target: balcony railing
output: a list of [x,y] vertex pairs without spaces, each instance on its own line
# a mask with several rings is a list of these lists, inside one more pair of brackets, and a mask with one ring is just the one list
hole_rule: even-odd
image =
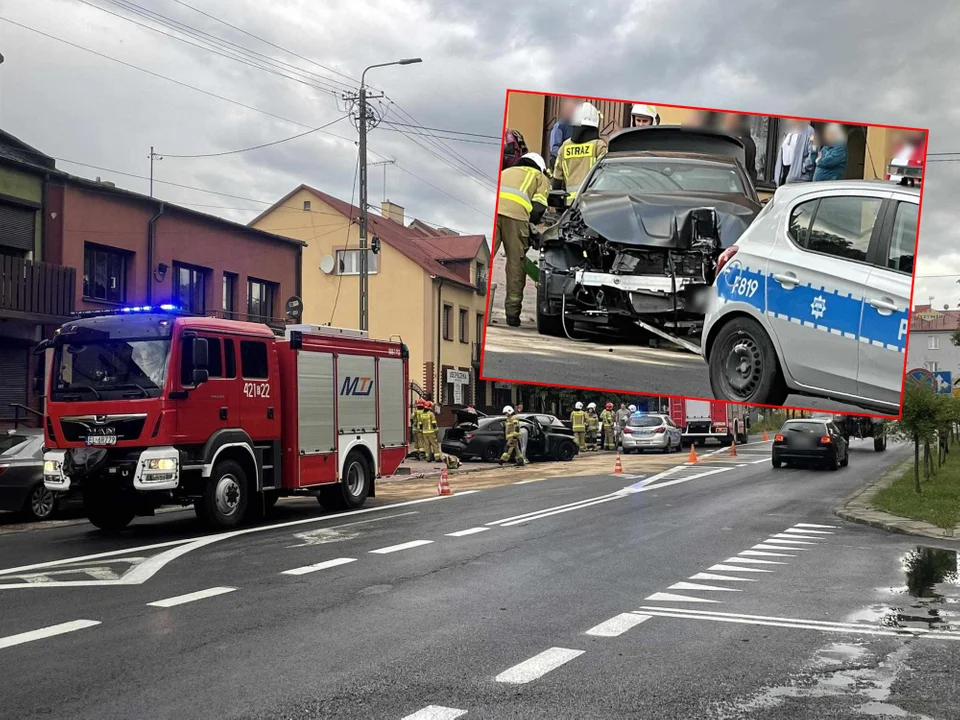
[[482,296],[486,295],[487,291],[488,281],[488,277],[486,273],[482,273],[477,275],[476,286],[476,292]]
[[34,261],[0,254],[0,315],[18,316],[28,319],[40,319],[45,316],[51,319],[68,317],[75,308],[76,269],[69,267]]

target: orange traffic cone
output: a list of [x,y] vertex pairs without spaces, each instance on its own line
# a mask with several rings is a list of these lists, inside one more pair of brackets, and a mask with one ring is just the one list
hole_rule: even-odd
[[449,485],[447,468],[445,466],[442,470],[438,485],[438,495],[444,496],[453,494]]
[[731,457],[736,457],[737,455],[736,442],[735,436],[732,440],[730,454]]
[[765,430],[762,437],[762,441],[765,442],[769,441],[768,433]]
[[624,473],[622,465],[620,453],[618,452],[615,463],[614,472],[615,475]]
[[690,454],[688,459],[688,463],[697,463],[698,459],[695,450],[695,444],[691,444]]

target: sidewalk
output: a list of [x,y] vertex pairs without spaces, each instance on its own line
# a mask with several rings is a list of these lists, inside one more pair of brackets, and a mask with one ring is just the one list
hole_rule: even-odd
[[908,519],[873,508],[872,499],[877,493],[891,484],[904,473],[907,467],[912,463],[912,459],[908,459],[890,469],[886,474],[847,497],[839,507],[835,508],[834,513],[842,519],[884,530],[888,532],[920,536],[938,539],[952,539],[960,536],[960,526],[952,529],[945,529],[924,521]]

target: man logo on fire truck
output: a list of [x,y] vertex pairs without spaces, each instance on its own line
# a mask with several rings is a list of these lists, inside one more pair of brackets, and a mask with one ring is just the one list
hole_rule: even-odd
[[348,376],[344,378],[340,393],[342,395],[369,396],[373,387],[373,378],[367,377],[352,377]]

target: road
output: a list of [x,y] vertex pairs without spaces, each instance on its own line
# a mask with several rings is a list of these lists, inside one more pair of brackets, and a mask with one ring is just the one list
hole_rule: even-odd
[[855,441],[849,467],[836,472],[770,467],[768,443],[752,442],[731,458],[728,450],[703,452],[697,464],[685,464],[686,454],[623,457],[625,475],[611,473],[611,455],[592,455],[572,462],[454,477],[454,496],[438,498],[426,484],[389,492],[363,511],[331,516],[301,503],[281,504],[270,523],[219,535],[201,535],[187,513],[137,522],[120,539],[107,539],[79,524],[0,536],[0,657],[4,712],[13,717],[130,718],[610,718],[954,718],[960,716],[960,636],[954,596],[935,604],[906,595],[902,561],[919,543],[841,521],[830,511],[843,497],[909,454],[901,446],[880,454]]
[[[520,328],[506,327],[503,306],[505,280],[503,255],[499,254],[493,261],[492,282],[498,286],[493,293],[490,315],[492,323],[487,326],[484,339],[482,373],[484,379],[512,382],[544,383],[572,387],[602,388],[609,391],[633,394],[674,395],[698,398],[713,398],[706,362],[701,357],[664,343],[659,347],[645,347],[613,337],[591,336],[583,341],[540,335],[536,329],[536,285],[528,279],[525,289]],[[789,395],[784,406],[838,412],[873,413],[853,405],[799,395]]]

